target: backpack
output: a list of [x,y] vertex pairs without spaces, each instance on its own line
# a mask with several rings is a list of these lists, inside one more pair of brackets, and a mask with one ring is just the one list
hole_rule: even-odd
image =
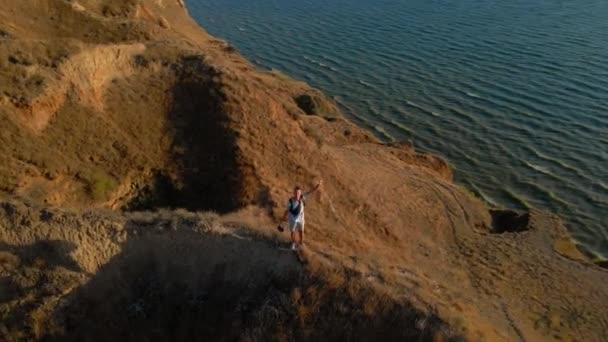
[[292,198],[289,199],[289,212],[294,216],[298,216],[302,211],[305,204],[305,202],[304,197],[301,197],[299,203],[297,206],[294,204],[299,202],[296,201]]

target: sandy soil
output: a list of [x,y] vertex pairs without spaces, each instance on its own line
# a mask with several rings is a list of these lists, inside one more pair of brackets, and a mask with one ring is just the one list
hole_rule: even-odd
[[[554,215],[538,211],[528,213],[490,212],[486,205],[452,182],[450,164],[436,156],[420,153],[409,143],[386,144],[342,118],[336,106],[318,91],[275,71],[259,71],[229,44],[210,36],[195,24],[181,1],[157,0],[22,0],[6,2],[0,13],[0,191],[5,196],[0,213],[0,284],[2,288],[0,336],[6,339],[87,339],[126,338],[187,339],[194,336],[231,340],[257,340],[271,331],[276,340],[348,339],[459,339],[490,341],[603,340],[608,334],[606,271],[587,261],[570,243],[563,225]],[[325,186],[309,200],[307,208],[307,266],[302,266],[278,248],[288,237],[273,230],[294,184],[307,186],[322,177]],[[188,209],[162,213],[140,212],[159,208]],[[210,222],[201,212],[219,212]],[[105,323],[90,321],[91,311]],[[177,315],[184,306],[189,316]],[[273,321],[283,322],[278,332]]]

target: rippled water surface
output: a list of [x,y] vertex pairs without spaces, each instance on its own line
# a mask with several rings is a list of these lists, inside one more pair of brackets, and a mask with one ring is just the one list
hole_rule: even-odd
[[458,181],[492,204],[517,208],[540,207],[562,215],[576,239],[594,253],[608,254],[608,1],[604,0],[366,0],[187,0],[191,15],[212,34],[228,40],[257,65],[278,69],[322,89],[336,100],[350,119],[386,140],[413,139],[419,148],[446,156],[455,167]]

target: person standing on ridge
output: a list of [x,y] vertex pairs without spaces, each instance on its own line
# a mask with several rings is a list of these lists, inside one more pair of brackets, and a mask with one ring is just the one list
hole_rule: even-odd
[[[289,200],[287,204],[287,208],[284,214],[283,221],[288,221],[291,234],[291,250],[297,250],[303,243],[303,235],[305,222],[304,211],[306,196],[315,192],[322,185],[322,181],[319,181],[312,190],[304,192],[303,193],[299,185],[294,188],[293,196]],[[295,233],[297,229],[299,237],[299,242],[296,244]]]

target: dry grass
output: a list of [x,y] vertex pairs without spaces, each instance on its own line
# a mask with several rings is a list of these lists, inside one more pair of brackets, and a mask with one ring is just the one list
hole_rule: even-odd
[[107,200],[109,195],[113,192],[117,185],[117,181],[110,176],[100,171],[94,173],[85,179],[89,190],[94,200]]
[[[32,339],[35,331],[72,339],[187,339],[200,335],[228,339],[258,340],[265,336],[286,340],[325,339],[430,339],[440,322],[411,308],[406,301],[387,298],[369,284],[380,281],[400,295],[411,293],[417,303],[435,302],[443,313],[462,303],[473,303],[461,313],[467,335],[480,326],[489,339],[516,338],[521,332],[503,325],[507,318],[519,326],[531,327],[526,312],[535,307],[558,306],[567,298],[577,298],[574,308],[586,308],[589,320],[575,320],[580,339],[590,340],[604,331],[605,276],[593,268],[546,256],[552,251],[543,232],[553,232],[556,225],[537,215],[538,227],[518,236],[481,234],[477,228],[490,225],[486,207],[451,184],[451,171],[446,161],[408,149],[389,147],[343,119],[323,119],[336,105],[302,83],[271,72],[261,72],[223,43],[199,30],[177,1],[140,0],[147,9],[133,12],[133,1],[107,0],[81,0],[77,10],[74,2],[51,0],[42,2],[9,0],[0,11],[0,26],[10,32],[0,51],[0,190],[63,206],[84,207],[109,204],[129,209],[184,208],[189,210],[212,209],[224,214],[253,204],[277,215],[294,183],[303,184],[322,175],[326,185],[311,202],[308,241],[319,253],[304,270],[291,256],[275,248],[279,238],[272,225],[251,224],[261,234],[241,225],[220,225],[216,219],[188,211],[155,211],[125,215],[91,211],[83,213],[37,212],[33,206],[0,205],[2,250],[19,258],[19,265],[10,273],[16,287],[6,293],[18,299],[2,303],[0,331],[17,339]],[[492,301],[504,297],[509,310],[497,310]],[[526,294],[543,292],[542,301],[528,301]],[[42,307],[49,315],[36,314],[36,325],[29,316]],[[160,13],[170,23],[170,29],[159,26]],[[523,335],[535,337],[536,332],[528,330]],[[307,93],[310,100],[296,101]]]
[[574,241],[569,237],[563,237],[556,240],[554,245],[554,249],[559,253],[564,256],[574,260],[584,261],[589,260],[580,250],[576,245]]
[[[415,323],[426,316],[405,303],[399,303],[371,288],[354,273],[337,267],[304,268],[291,255],[277,249],[275,242],[235,227],[222,226],[218,214],[192,212],[185,210],[145,212],[132,212],[122,216],[110,211],[92,210],[82,214],[43,209],[49,219],[40,222],[41,228],[53,234],[61,231],[67,239],[87,237],[82,241],[96,241],[87,248],[87,254],[105,255],[107,246],[116,232],[125,231],[126,235],[117,254],[104,256],[105,262],[95,274],[87,274],[78,267],[83,255],[72,251],[68,241],[42,241],[30,246],[0,245],[0,281],[8,274],[14,281],[0,304],[0,338],[9,341],[27,339],[94,340],[150,340],[187,340],[204,337],[211,340],[347,340],[360,339],[408,340],[412,338],[430,340],[436,331],[447,331],[437,319],[421,332]],[[22,217],[40,215],[34,207],[27,209],[13,203],[11,208]],[[95,227],[107,227],[107,237],[103,239]],[[77,225],[78,231],[65,227],[66,222]]]

